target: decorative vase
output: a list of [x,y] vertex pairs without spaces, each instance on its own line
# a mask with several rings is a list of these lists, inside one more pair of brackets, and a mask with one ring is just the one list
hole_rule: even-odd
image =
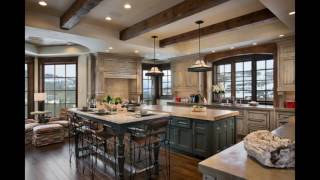
[[222,103],[223,96],[221,95],[224,95],[220,93],[216,93],[215,95],[215,99],[217,101],[215,102]]

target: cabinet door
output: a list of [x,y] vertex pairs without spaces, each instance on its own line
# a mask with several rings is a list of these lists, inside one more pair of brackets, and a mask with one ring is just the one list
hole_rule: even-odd
[[194,126],[193,145],[193,153],[197,155],[205,157],[209,155],[209,149],[208,145],[209,141],[208,136],[210,124],[209,122],[198,121],[194,121]]
[[237,120],[236,125],[237,126],[236,129],[237,135],[244,135],[245,134],[244,131],[244,127],[243,123],[244,125],[244,121],[243,117],[236,117],[236,122]]
[[221,120],[214,123],[214,130],[213,128],[214,138],[213,153],[217,153],[221,151],[227,147],[226,145],[227,145],[226,141],[227,137],[226,135],[227,131],[227,125],[226,121]]
[[226,139],[226,141],[227,139],[226,144],[227,142],[226,147],[229,147],[233,145],[234,143],[235,145],[235,120],[234,118],[230,118],[226,121],[227,125]]
[[177,131],[177,136],[176,147],[181,150],[183,151],[192,153],[192,130],[193,129],[189,128],[176,127]]
[[278,43],[278,56],[279,60],[278,75],[279,76],[278,83],[278,91],[295,91],[295,44],[294,40],[287,40]]
[[167,136],[168,138],[169,136],[170,144],[171,145],[174,147],[175,147],[177,140],[177,128],[173,126],[171,126],[167,129],[169,129],[167,133],[168,133]]

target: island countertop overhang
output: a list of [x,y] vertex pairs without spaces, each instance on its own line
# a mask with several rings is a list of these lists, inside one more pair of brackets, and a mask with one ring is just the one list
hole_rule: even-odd
[[142,108],[151,111],[168,113],[172,116],[187,118],[196,119],[201,120],[214,121],[222,119],[239,115],[239,111],[230,110],[212,109],[208,109],[207,108],[205,112],[192,112],[192,108],[190,107],[175,106],[159,105],[144,105],[140,107]]

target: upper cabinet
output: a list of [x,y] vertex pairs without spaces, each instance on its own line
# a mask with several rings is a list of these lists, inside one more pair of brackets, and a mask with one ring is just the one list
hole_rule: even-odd
[[281,41],[280,40],[277,44],[278,48],[278,86],[277,91],[295,91],[295,40],[291,38]]

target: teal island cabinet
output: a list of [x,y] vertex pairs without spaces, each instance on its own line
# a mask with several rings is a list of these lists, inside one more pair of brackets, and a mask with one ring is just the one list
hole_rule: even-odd
[[208,109],[204,112],[192,112],[191,107],[164,106],[158,105],[147,105],[142,108],[153,111],[159,111],[163,112],[170,113],[170,125],[167,134],[170,140],[170,148],[175,151],[194,156],[199,157],[205,158],[217,153],[231,146],[236,143],[236,116],[240,113],[236,111],[213,109]]

